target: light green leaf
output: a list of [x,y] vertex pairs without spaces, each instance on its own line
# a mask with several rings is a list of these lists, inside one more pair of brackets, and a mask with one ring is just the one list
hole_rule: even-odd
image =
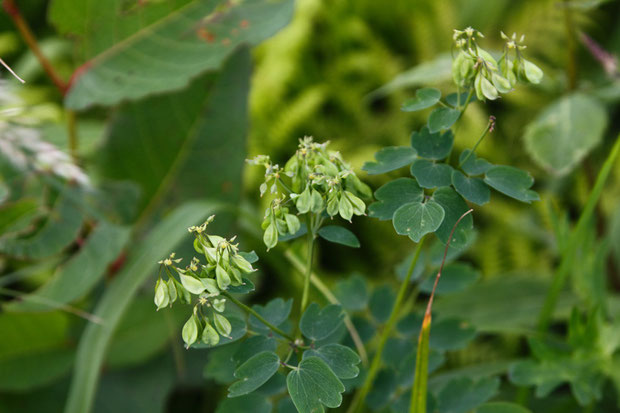
[[529,173],[511,166],[499,165],[501,166],[494,166],[487,171],[485,175],[484,182],[496,190],[508,196],[523,202],[529,203],[540,199],[538,194],[534,191],[529,189],[533,184],[534,180]]
[[362,167],[368,174],[373,175],[389,172],[410,164],[416,159],[416,151],[410,147],[384,147],[375,154],[376,162],[366,162]]
[[236,369],[234,375],[238,380],[229,387],[229,392],[228,397],[238,397],[249,393],[257,389],[276,373],[280,364],[279,356],[273,352],[267,351],[263,351],[253,356]]
[[[129,35],[126,25],[122,31],[126,36],[80,67],[74,75],[66,96],[66,106],[73,109],[83,109],[93,105],[113,105],[127,99],[134,100],[155,93],[181,89],[188,85],[191,79],[208,70],[218,69],[226,58],[242,44],[254,45],[271,36],[289,22],[292,16],[294,2],[290,0],[277,2],[265,1],[256,1],[237,4],[225,3],[214,12],[214,3],[196,0],[167,13],[162,13],[161,6],[157,17],[137,20],[131,16],[127,19],[117,13],[111,15],[105,8],[115,11],[116,7],[91,1],[84,11],[95,19],[99,19],[99,35],[105,38],[107,33],[115,35],[114,30],[125,23],[132,27]],[[57,11],[63,6],[65,10],[69,6],[56,2],[56,7],[50,12],[59,19]],[[83,19],[86,25],[94,25],[93,20]],[[147,71],[141,69],[148,67]]]
[[455,109],[443,107],[441,107],[432,111],[429,117],[428,122],[428,127],[430,132],[433,133],[450,128],[459,118],[461,114],[461,112]]
[[349,247],[358,248],[360,247],[360,243],[358,239],[355,234],[346,228],[340,226],[331,225],[322,227],[318,232],[318,235],[324,239],[331,242],[344,245]]
[[[436,295],[443,295],[463,291],[476,282],[480,277],[480,273],[468,264],[457,262],[455,263],[447,264],[442,271],[441,277],[436,289]],[[426,293],[431,293],[434,282],[434,277],[428,277],[420,286],[420,290]]]
[[[445,244],[447,243],[453,228],[456,222],[469,208],[463,199],[451,187],[443,187],[436,190],[433,195],[433,200],[442,206],[445,212],[445,217],[441,225],[435,232],[438,238]],[[460,249],[467,245],[467,243],[472,234],[473,218],[470,214],[463,218],[454,232],[452,240],[450,244],[450,248]]]
[[423,203],[419,202],[406,204],[400,207],[394,214],[393,224],[397,233],[401,235],[408,235],[413,241],[418,242],[425,234],[435,232],[441,224],[444,218],[445,213],[441,205],[432,200]]
[[418,159],[411,165],[411,173],[416,179],[419,185],[424,188],[433,188],[447,186],[451,185],[451,175],[453,170],[452,167],[447,164],[441,163],[437,163],[423,159]]
[[403,103],[401,107],[401,111],[409,112],[418,111],[432,106],[436,104],[439,100],[441,96],[441,91],[437,89],[433,88],[423,88],[416,91],[416,97],[408,100]]
[[369,216],[384,220],[392,219],[395,211],[404,204],[414,202],[419,202],[423,200],[423,190],[414,179],[404,178],[398,178],[387,183],[378,189],[375,193],[375,197],[378,201],[369,205]]
[[343,322],[345,315],[340,305],[332,304],[320,309],[319,304],[312,302],[305,311],[300,320],[300,329],[304,336],[314,341],[324,339],[334,332]]
[[300,362],[298,367],[287,375],[287,387],[291,398],[299,413],[315,413],[324,411],[323,405],[329,408],[336,408],[340,406],[342,402],[342,394],[345,389],[343,384],[324,361],[317,357],[308,357]]
[[452,173],[452,184],[457,192],[466,199],[478,205],[483,205],[489,202],[490,198],[490,189],[481,178],[473,178],[467,177],[459,171],[454,170]]
[[442,133],[440,132],[431,133],[426,125],[419,131],[414,131],[411,136],[411,146],[416,150],[419,157],[434,160],[441,160],[448,156],[452,148],[454,136],[451,130],[446,131]]
[[315,350],[313,349],[306,350],[303,355],[303,359],[314,356],[318,357],[325,361],[337,377],[341,379],[352,379],[358,376],[359,372],[359,368],[357,366],[361,361],[360,357],[351,348],[335,343],[331,343],[323,346]]
[[530,410],[520,405],[515,403],[503,402],[490,402],[484,404],[477,409],[474,413],[531,413]]
[[524,137],[526,145],[526,149],[532,158],[542,167],[552,171],[559,175],[567,174],[575,168],[587,154],[601,142],[608,122],[606,110],[598,101],[586,95],[579,93],[566,96],[555,102],[547,108],[531,123],[527,127]]

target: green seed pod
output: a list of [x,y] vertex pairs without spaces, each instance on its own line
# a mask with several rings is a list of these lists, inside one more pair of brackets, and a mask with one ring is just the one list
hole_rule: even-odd
[[278,241],[278,232],[276,227],[272,222],[267,228],[264,233],[263,240],[268,250],[276,246]]
[[498,98],[498,92],[497,90],[489,80],[485,77],[481,77],[481,89],[482,93],[486,98],[490,100],[494,100]]
[[355,193],[355,192],[364,198],[372,198],[372,191],[370,187],[364,183],[354,174],[350,174],[345,178],[345,182],[347,189]]
[[476,94],[477,99],[481,101],[485,100],[484,99],[484,96],[482,92],[481,82],[482,78],[482,74],[480,72],[476,75],[474,83],[474,87]]
[[156,284],[155,289],[154,302],[158,310],[167,306],[169,303],[170,298],[169,297],[168,287],[165,281],[159,278]]
[[170,303],[168,304],[172,305],[177,299],[177,295],[178,297],[177,291],[174,280],[170,277],[167,282],[168,291],[168,295],[170,299]]
[[238,254],[237,254],[232,257],[232,262],[241,272],[246,273],[250,273],[254,271],[254,269],[251,264],[251,263],[247,261],[244,257]]
[[339,208],[339,201],[338,194],[335,190],[328,195],[327,207],[327,211],[328,215],[332,216],[332,217],[338,214]]
[[365,215],[366,206],[364,202],[359,198],[348,191],[345,191],[345,196],[348,198],[352,205],[354,214],[359,216],[360,215]]
[[174,285],[175,285],[178,297],[180,302],[186,304],[190,304],[191,302],[191,295],[182,285],[182,284],[175,280],[173,280]]
[[203,330],[201,338],[202,342],[203,342],[208,345],[213,346],[217,345],[220,341],[220,337],[216,330],[207,322],[206,323],[205,327]]
[[497,70],[497,62],[490,53],[489,53],[485,50],[479,47],[477,47],[478,54],[485,62],[487,66],[490,70]]
[[285,220],[280,218],[279,218],[275,220],[277,230],[279,235],[284,235],[288,233],[288,228]]
[[224,270],[222,266],[218,265],[217,265],[215,270],[216,274],[216,278],[217,284],[220,290],[226,290],[229,285],[231,284],[231,280],[229,274]]
[[232,327],[228,319],[222,315],[217,313],[214,313],[214,323],[217,330],[222,336],[229,337],[232,330]]
[[264,230],[270,225],[271,221],[269,217],[268,217],[264,219],[261,224],[261,229]]
[[347,198],[346,196],[341,196],[339,203],[339,213],[342,218],[350,222],[353,215],[353,207],[351,203]]
[[212,294],[219,295],[220,291],[217,284],[216,280],[212,278],[200,278],[200,280],[204,286],[204,287],[209,294]]
[[314,189],[312,189],[311,196],[310,208],[313,213],[321,213],[323,210],[325,205],[322,197],[318,191]]
[[182,337],[187,349],[196,342],[198,337],[200,326],[196,316],[192,315],[187,321],[183,327],[182,332]]
[[243,284],[243,281],[241,273],[238,269],[234,268],[231,267],[229,271],[230,271],[230,275],[232,275],[231,280],[231,285],[236,286]]
[[301,214],[305,214],[306,213],[310,210],[311,206],[311,195],[310,188],[308,187],[295,199],[297,209]]
[[267,190],[267,185],[266,183],[262,183],[259,187],[260,193],[261,198],[265,193]]
[[193,242],[193,246],[195,251],[199,254],[202,254],[203,252],[203,247],[198,238],[195,238]]
[[525,78],[531,83],[536,84],[540,83],[543,77],[543,73],[541,69],[533,63],[523,58],[523,67]]
[[288,229],[289,234],[294,234],[298,232],[300,228],[300,222],[297,216],[296,216],[292,214],[286,214],[285,217],[286,222]]
[[199,279],[187,274],[183,272],[179,272],[179,276],[182,284],[185,289],[191,293],[197,295],[201,293],[205,290],[205,287]]
[[502,75],[505,78],[510,82],[511,88],[515,86],[517,82],[517,78],[514,71],[514,67],[513,62],[505,59],[502,59],[499,64],[499,68]]
[[461,67],[465,62],[465,54],[461,51],[457,56],[457,57],[453,59],[452,64],[452,76],[454,81],[456,85],[462,86],[464,83],[464,79],[462,75]]
[[226,299],[214,299],[212,303],[213,308],[217,311],[219,312],[223,312],[225,309],[225,307]]
[[511,91],[512,87],[508,79],[505,78],[496,73],[493,73],[491,78],[493,84],[497,90],[501,93],[507,93]]

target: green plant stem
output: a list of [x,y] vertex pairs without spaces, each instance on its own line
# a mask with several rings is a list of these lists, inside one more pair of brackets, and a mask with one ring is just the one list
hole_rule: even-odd
[[300,317],[305,310],[308,303],[308,300],[310,281],[312,273],[312,265],[314,249],[315,239],[316,235],[314,226],[312,224],[312,217],[308,217],[307,224],[308,228],[307,251],[307,258],[305,272],[304,283],[301,302],[300,311]]
[[467,160],[471,157],[472,154],[474,154],[477,148],[487,134],[491,128],[493,124],[493,122],[492,118],[490,118],[484,130],[479,138],[471,150],[462,162],[459,162],[459,167],[460,167],[465,164]]
[[576,43],[572,11],[568,0],[563,0],[563,6],[564,22],[566,33],[566,40],[567,61],[566,72],[568,83],[568,89],[571,91],[576,89],[577,83],[577,70],[576,47]]
[[[469,92],[466,100],[462,110],[461,113],[461,117],[466,110],[473,96],[474,89],[472,87]],[[460,98],[459,96],[459,100],[460,102]]]
[[289,341],[294,342],[295,340],[293,337],[277,327],[272,324],[264,318],[257,312],[250,307],[233,297],[229,292],[223,291],[222,294],[235,304],[248,313],[254,316],[266,326],[274,332],[288,339]]
[[575,227],[571,233],[565,247],[562,252],[561,262],[554,274],[551,285],[540,313],[538,323],[538,329],[539,333],[545,333],[547,330],[553,316],[559,296],[565,284],[572,267],[572,263],[585,230],[586,230],[603,190],[606,181],[610,173],[620,149],[620,136],[618,136],[614,145],[597,176],[595,184],[588,198],[585,206],[581,214]]
[[381,360],[383,349],[400,313],[400,308],[409,284],[411,278],[419,258],[425,237],[422,237],[416,247],[414,255],[405,278],[402,282],[389,318],[380,336],[378,346],[373,358],[367,375],[362,386],[355,396],[348,410],[349,413],[354,413],[362,410],[365,402],[365,399],[374,381],[376,375],[381,365]]

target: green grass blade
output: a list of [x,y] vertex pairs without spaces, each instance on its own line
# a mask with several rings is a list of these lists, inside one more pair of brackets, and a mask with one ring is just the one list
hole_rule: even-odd
[[416,363],[414,381],[412,392],[410,408],[410,413],[426,413],[426,402],[428,382],[428,370],[429,348],[431,317],[430,313],[427,313],[424,318],[418,342],[418,346],[416,356]]

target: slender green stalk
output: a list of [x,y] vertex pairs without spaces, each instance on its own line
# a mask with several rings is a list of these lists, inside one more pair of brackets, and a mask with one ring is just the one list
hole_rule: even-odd
[[425,237],[423,237],[418,243],[412,260],[405,278],[402,282],[389,318],[383,330],[379,339],[379,343],[376,351],[371,363],[368,373],[362,386],[355,396],[348,410],[349,413],[360,412],[363,408],[365,399],[374,381],[376,375],[381,365],[381,360],[383,349],[400,313],[400,308],[416,265],[419,259],[420,254]]
[[248,313],[251,314],[264,324],[266,326],[274,332],[288,339],[289,341],[294,342],[295,340],[292,336],[275,326],[268,321],[257,312],[250,307],[233,297],[229,292],[223,291],[222,294],[235,304],[241,308]]
[[472,154],[474,154],[477,148],[489,131],[491,131],[495,123],[495,118],[494,116],[490,116],[489,120],[484,130],[479,138],[471,150],[468,154],[463,161],[459,162],[459,167],[460,167],[465,164]]
[[314,250],[315,239],[316,235],[315,233],[315,229],[312,224],[312,219],[310,216],[307,221],[308,230],[307,251],[308,249],[303,290],[300,309],[300,316],[304,312],[308,303],[308,300],[310,281],[312,273],[312,265]]
[[554,313],[560,293],[564,287],[568,276],[572,267],[572,263],[577,249],[591,218],[604,188],[605,183],[609,175],[620,150],[620,136],[619,136],[603,165],[598,175],[594,186],[588,198],[585,206],[581,214],[575,227],[571,233],[565,247],[562,252],[562,256],[560,264],[554,274],[551,285],[548,292],[539,316],[538,327],[538,331],[542,333],[546,332]]

